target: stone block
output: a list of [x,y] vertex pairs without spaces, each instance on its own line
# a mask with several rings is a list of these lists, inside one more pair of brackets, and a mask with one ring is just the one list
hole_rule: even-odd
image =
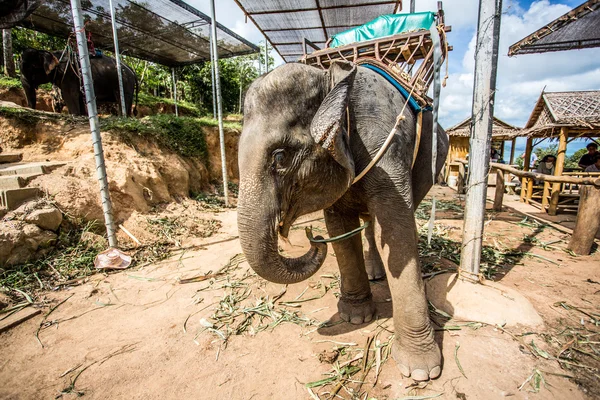
[[1,153],[0,156],[0,163],[11,163],[20,162],[22,159],[22,153]]
[[25,221],[29,223],[34,224],[40,228],[45,230],[56,231],[59,227],[62,222],[63,217],[61,212],[57,209],[53,207],[46,208],[35,210],[25,217]]
[[12,189],[0,190],[0,205],[8,209],[8,210],[12,210],[16,208],[21,204],[27,201],[38,197],[39,193],[39,188],[19,188],[17,189]]
[[14,175],[15,176],[0,176],[0,190],[12,189],[16,189],[21,188],[25,186],[25,180],[22,178],[18,176]]

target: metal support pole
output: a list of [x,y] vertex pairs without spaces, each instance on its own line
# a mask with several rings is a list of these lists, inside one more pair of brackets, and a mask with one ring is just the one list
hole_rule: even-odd
[[228,185],[227,172],[225,148],[225,142],[223,126],[223,117],[220,81],[218,59],[218,52],[216,28],[215,7],[214,0],[211,0],[211,19],[212,23],[211,25],[213,41],[214,70],[215,74],[215,85],[217,101],[218,121],[219,128],[220,146],[221,154],[222,172],[224,192],[225,201],[225,205],[229,207],[228,192]]
[[91,69],[81,10],[80,0],[71,0],[71,5],[77,42],[82,76],[88,113],[89,122],[92,135],[95,160],[96,164],[96,170],[100,187],[100,194],[107,232],[110,247],[117,247],[118,243],[116,238],[112,210],[112,205],[108,188],[108,184],[104,159],[96,102]]
[[213,45],[212,32],[212,28],[209,34],[210,53],[211,65],[212,92],[213,112],[213,119],[217,118],[216,94],[215,89],[215,79],[214,60]]
[[121,65],[120,58],[118,39],[116,22],[115,17],[115,11],[112,0],[109,0],[109,4],[111,11],[111,19],[113,35],[114,46],[116,63],[117,67],[119,87],[120,100],[121,110],[121,115],[126,116],[129,110],[126,110],[124,94],[123,82]]
[[265,37],[265,50],[264,54],[265,58],[265,73],[267,73],[269,72],[268,49],[268,42],[266,36]]
[[415,13],[415,0],[410,0],[410,13]]
[[475,55],[474,89],[473,94],[472,119],[473,123],[471,131],[469,158],[469,177],[466,196],[463,236],[460,267],[460,277],[472,280],[478,280],[482,245],[488,173],[489,168],[493,118],[493,110],[495,93],[502,0],[480,0],[477,39]]
[[178,116],[178,112],[177,93],[177,87],[175,73],[175,67],[171,68],[172,72],[173,92],[173,97],[175,108],[175,114],[177,118]]

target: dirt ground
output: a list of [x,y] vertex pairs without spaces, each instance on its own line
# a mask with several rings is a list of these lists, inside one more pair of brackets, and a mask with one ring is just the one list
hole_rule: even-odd
[[[390,294],[386,282],[371,282],[377,307],[377,320],[357,327],[339,321],[336,305],[339,292],[338,271],[332,249],[322,269],[309,281],[287,286],[272,284],[257,277],[243,260],[237,234],[235,209],[218,212],[204,211],[203,218],[220,220],[219,232],[208,238],[189,238],[181,243],[182,249],[168,260],[115,273],[91,275],[83,284],[40,295],[43,313],[0,335],[0,398],[19,399],[73,398],[81,394],[90,399],[127,398],[143,399],[188,398],[217,399],[328,399],[335,391],[337,398],[384,399],[591,399],[600,397],[598,350],[599,337],[600,289],[599,277],[600,253],[576,258],[563,251],[568,236],[509,212],[487,215],[484,251],[513,255],[509,264],[502,261],[483,269],[485,274],[527,296],[546,323],[540,328],[484,326],[475,322],[450,321],[438,312],[431,313],[445,360],[441,377],[427,384],[415,385],[410,379],[402,378],[393,359],[388,359],[389,343],[393,331]],[[429,249],[422,243],[426,271],[452,270],[456,264],[436,257],[459,243],[462,227],[460,206],[451,190],[437,187],[433,192],[439,202],[434,241]],[[318,212],[299,221],[289,235],[292,245],[281,244],[284,253],[293,257],[304,253],[308,247],[303,228],[309,224],[321,234],[326,230]],[[186,279],[206,275],[206,279],[183,283]],[[367,362],[363,356],[370,337]]]

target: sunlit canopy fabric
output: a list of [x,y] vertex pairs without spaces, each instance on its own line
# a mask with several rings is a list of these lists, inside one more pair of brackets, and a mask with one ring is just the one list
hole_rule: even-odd
[[[180,0],[149,0],[143,1],[113,0],[118,28],[119,50],[124,54],[170,66],[176,66],[196,63],[210,59],[209,45],[210,25],[211,18]],[[46,0],[28,17],[19,25],[59,37],[68,37],[73,31],[72,13],[69,0]],[[95,47],[113,51],[113,44],[109,0],[81,0],[87,31],[91,32]],[[217,22],[218,55],[220,59],[259,51],[258,47],[234,33]]]
[[301,1],[293,0],[235,0],[245,13],[265,35],[270,43],[286,62],[295,62],[303,55],[302,45],[304,37],[323,49],[331,36],[354,27],[362,25],[384,14],[391,14],[402,7],[402,0],[305,0]]
[[435,14],[432,12],[421,12],[410,14],[395,14],[383,15],[361,26],[345,31],[333,36],[329,47],[333,48],[353,43],[367,41],[403,33],[430,29],[435,20]]

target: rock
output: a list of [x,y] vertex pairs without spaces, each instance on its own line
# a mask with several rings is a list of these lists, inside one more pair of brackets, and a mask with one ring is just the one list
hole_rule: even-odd
[[62,222],[63,218],[62,213],[57,209],[53,207],[39,209],[33,211],[25,217],[25,221],[36,225],[41,228],[45,230],[56,231],[59,227]]
[[32,224],[24,224],[23,222],[7,221],[2,221],[0,224],[0,266],[9,266],[23,264],[28,262],[38,257],[45,252],[41,251],[53,245],[57,239],[57,235],[53,232],[41,229],[37,226]]
[[91,232],[84,232],[81,236],[81,241],[85,243],[89,246],[92,247],[103,248],[103,249],[108,247],[108,243],[106,239],[102,236]]
[[531,303],[521,294],[513,289],[492,281],[485,281],[481,283],[470,283],[458,278],[456,274],[442,274],[426,281],[427,298],[435,307],[451,315],[457,320],[468,321],[477,321],[492,325],[508,326],[523,325],[533,327],[543,325],[543,321]]
[[2,309],[7,308],[11,303],[12,305],[12,301],[9,296],[1,292],[0,293],[0,309]]

